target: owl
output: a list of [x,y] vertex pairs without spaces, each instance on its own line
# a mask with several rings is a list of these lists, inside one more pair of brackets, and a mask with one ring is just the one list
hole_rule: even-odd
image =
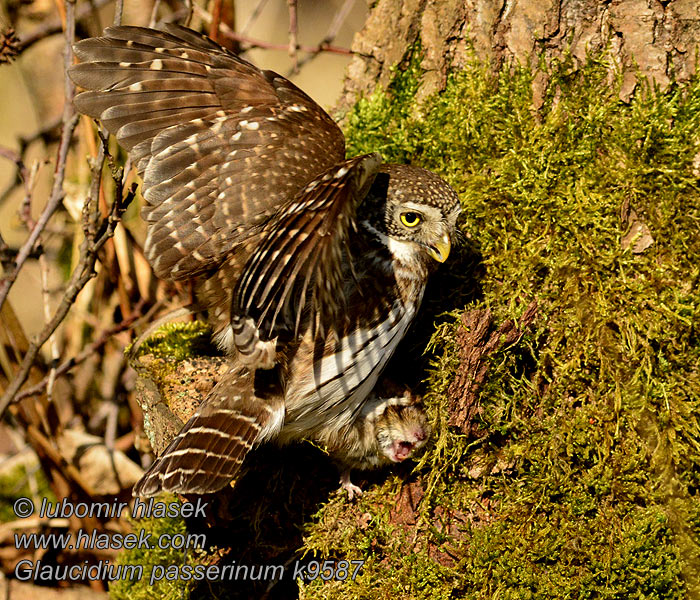
[[366,405],[379,376],[415,318],[431,271],[449,256],[460,204],[455,191],[437,175],[418,167],[383,163],[378,153],[346,158],[343,133],[327,113],[302,91],[275,72],[261,70],[202,35],[181,26],[167,24],[165,31],[124,26],[105,29],[103,37],[85,39],[74,46],[81,63],[71,67],[70,76],[84,91],[74,99],[78,111],[100,120],[129,154],[141,178],[147,234],[144,251],[158,278],[192,282],[200,307],[207,312],[218,345],[230,355],[230,368],[134,489],[134,495],[151,496],[163,491],[191,494],[215,493],[233,480],[250,448],[271,440],[282,445],[305,438],[333,448],[367,416]]

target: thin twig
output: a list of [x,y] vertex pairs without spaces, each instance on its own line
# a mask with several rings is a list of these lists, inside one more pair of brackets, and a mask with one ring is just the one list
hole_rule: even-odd
[[[83,228],[85,237],[81,245],[80,261],[73,273],[59,305],[52,318],[30,343],[19,369],[0,400],[0,415],[2,415],[28,377],[29,371],[41,348],[65,318],[80,292],[95,273],[95,266],[100,249],[111,238],[123,212],[134,197],[136,185],[124,196],[122,172],[113,172],[115,183],[115,198],[106,217],[97,224],[99,209],[92,210],[99,195],[103,158],[106,151],[106,139],[102,139],[102,144],[98,153],[98,163],[93,166],[93,186],[83,209]],[[12,278],[2,282],[7,291],[24,262],[27,255],[38,239],[41,232],[63,197],[62,187],[68,146],[78,119],[74,112],[72,103],[75,87],[66,74],[64,117],[64,126],[55,173],[52,193],[46,208],[19,254]],[[74,0],[66,0],[66,33],[64,67],[66,73],[72,62],[72,49],[75,25]],[[5,290],[3,301],[7,294]]]
[[[108,216],[103,219],[94,237],[86,236],[81,245],[81,259],[73,274],[59,305],[54,314],[53,318],[31,342],[20,367],[15,377],[0,400],[0,416],[15,397],[20,388],[26,380],[30,369],[40,349],[65,318],[78,295],[85,285],[95,274],[95,266],[100,249],[111,238],[123,212],[134,197],[137,184],[134,184],[123,200],[121,185],[118,185],[118,193],[110,209]],[[90,225],[86,224],[87,230],[91,229]]]
[[356,0],[345,0],[344,4],[340,8],[336,13],[327,32],[322,41],[321,44],[326,43],[331,43],[338,34],[343,23],[344,23],[355,4]]
[[[38,162],[34,163],[31,170],[25,166],[21,153],[0,145],[0,157],[6,158],[14,162],[17,167],[17,176],[22,182],[25,192],[25,196],[19,212],[21,218],[30,231],[36,225],[31,216],[31,196],[35,178],[38,167]],[[8,192],[14,189],[14,183],[8,188]]]
[[32,217],[32,194],[36,177],[39,167],[39,161],[34,161],[30,170],[29,170],[27,179],[23,179],[23,183],[25,191],[25,195],[19,212],[20,216],[28,230],[31,231],[36,224]]
[[[336,13],[324,37],[321,41],[316,49],[312,51],[298,62],[297,66],[297,70],[313,60],[326,48],[330,46],[337,36],[342,26],[355,4],[356,0],[346,0]],[[288,76],[294,73],[291,69],[287,74]]]
[[29,176],[29,172],[24,163],[20,154],[12,149],[2,146],[0,146],[0,156],[9,160],[13,162],[17,165],[19,175],[23,181],[27,180]]
[[209,26],[209,37],[215,41],[219,41],[219,29],[221,21],[222,5],[222,0],[214,0],[213,4],[213,8],[211,10],[212,20]]
[[123,8],[124,0],[115,0],[115,10],[113,22],[113,26],[117,26],[121,25],[122,20]]
[[154,27],[157,21],[157,15],[161,0],[155,0],[153,6],[150,19],[149,20],[149,27],[152,28]]
[[[29,33],[21,36],[18,48],[21,53],[35,43],[51,35],[58,33],[62,30],[61,19],[57,18],[52,20],[44,22]],[[80,21],[92,15],[94,11],[100,9],[115,0],[94,0],[81,4],[75,11],[75,20]]]
[[[220,32],[229,39],[240,42],[246,46],[240,51],[244,51],[253,48],[258,48],[272,50],[288,50],[289,46],[286,44],[277,44],[239,34],[233,31],[227,24],[222,22],[220,25]],[[370,56],[345,48],[331,45],[320,47],[319,45],[311,46],[298,45],[297,48],[303,52],[311,53],[320,51],[344,55],[351,55]],[[194,3],[193,8],[195,13],[206,23],[211,23],[212,15]]]
[[[51,317],[48,266],[45,255],[43,253],[39,258],[41,277],[42,296],[44,308],[44,324],[48,323]],[[49,338],[51,357],[50,369],[47,377],[48,381],[46,386],[48,401],[52,401],[53,387],[56,376],[56,368],[60,355],[55,333],[54,331]]]
[[197,7],[193,1],[194,0],[185,0],[186,9],[187,13],[187,17],[185,21],[185,26],[190,27],[191,21],[194,11]]
[[264,8],[268,0],[259,0],[250,16],[239,33],[244,36],[257,19]]
[[56,132],[62,124],[62,119],[60,115],[44,125],[37,131],[25,136],[19,135],[18,140],[20,147],[20,153],[23,154],[26,149],[30,144],[38,139],[42,139],[47,146],[51,141],[56,141],[59,137]]
[[[10,151],[22,157],[28,145],[38,139],[42,139],[47,146],[53,142],[60,140],[60,134],[54,133],[59,129],[62,124],[62,117],[60,115],[51,122],[44,126],[37,132],[24,136],[18,136],[19,150],[16,152]],[[27,185],[25,180],[21,177],[21,173],[18,169],[16,181],[10,184],[0,195],[0,206],[4,203],[8,195],[13,192],[17,183],[22,182],[26,189]]]
[[297,14],[297,0],[288,0],[289,16],[289,38],[288,53],[291,58],[293,63],[292,70],[294,73],[298,72],[298,34],[297,27],[298,29]]
[[[27,239],[19,251],[15,263],[15,267],[0,283],[0,309],[1,309],[13,284],[27,259],[39,241],[40,236],[50,219],[61,204],[64,197],[63,185],[65,174],[66,162],[72,136],[78,121],[78,117],[75,113],[72,100],[75,93],[75,87],[72,80],[65,74],[63,121],[63,128],[58,151],[51,194],[45,207]],[[64,62],[64,73],[72,63],[72,46],[74,42],[75,19],[74,10],[74,0],[67,0],[66,5],[67,23],[65,35]]]
[[[153,306],[146,314],[140,314],[140,309],[144,303],[143,299],[135,308],[135,312],[128,318],[103,331],[92,343],[87,346],[78,354],[66,360],[55,369],[55,373],[56,377],[63,375],[92,356],[114,336],[124,331],[137,326],[141,322],[147,322],[158,305]],[[25,389],[18,393],[14,400],[16,402],[43,392],[49,382],[49,375],[33,386]]]

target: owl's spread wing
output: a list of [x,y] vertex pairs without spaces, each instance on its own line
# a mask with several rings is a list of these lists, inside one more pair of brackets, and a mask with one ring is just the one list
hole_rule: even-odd
[[256,395],[254,383],[254,374],[245,367],[232,366],[204,400],[196,412],[134,487],[133,496],[152,496],[164,491],[186,494],[202,494],[215,492],[223,488],[236,476],[245,457],[251,448],[265,437],[265,433],[281,426],[284,416],[283,397],[262,398]]
[[343,284],[348,275],[344,267],[351,263],[350,257],[346,256],[349,235],[356,223],[356,209],[365,196],[381,165],[381,155],[374,153],[347,160],[333,167],[315,179],[298,193],[294,200],[269,222],[263,232],[263,241],[249,259],[234,293],[234,312],[253,316],[264,337],[271,335],[281,314],[287,328],[298,329],[307,298],[311,298],[317,325],[325,326],[337,322],[343,312]]
[[313,179],[344,158],[344,138],[336,124],[314,101],[286,79],[270,71],[262,71],[209,39],[185,28],[169,24],[166,32],[127,26],[107,28],[103,37],[80,41],[74,48],[82,63],[71,67],[70,75],[77,85],[87,89],[74,100],[79,111],[99,119],[129,153],[144,181],[144,216],[150,226],[145,251],[159,278],[184,279],[218,266],[233,246],[248,237]]

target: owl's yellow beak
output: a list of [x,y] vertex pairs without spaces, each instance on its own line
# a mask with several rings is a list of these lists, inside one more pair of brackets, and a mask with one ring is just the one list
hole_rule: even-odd
[[441,263],[445,262],[450,253],[451,247],[451,243],[449,235],[446,232],[441,239],[433,245],[428,247],[428,252],[432,258]]

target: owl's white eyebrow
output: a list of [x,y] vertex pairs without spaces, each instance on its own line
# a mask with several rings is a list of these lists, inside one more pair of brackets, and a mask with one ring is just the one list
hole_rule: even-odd
[[420,213],[433,219],[438,220],[442,218],[441,210],[429,205],[411,201],[405,201],[398,205],[401,211],[415,211]]

